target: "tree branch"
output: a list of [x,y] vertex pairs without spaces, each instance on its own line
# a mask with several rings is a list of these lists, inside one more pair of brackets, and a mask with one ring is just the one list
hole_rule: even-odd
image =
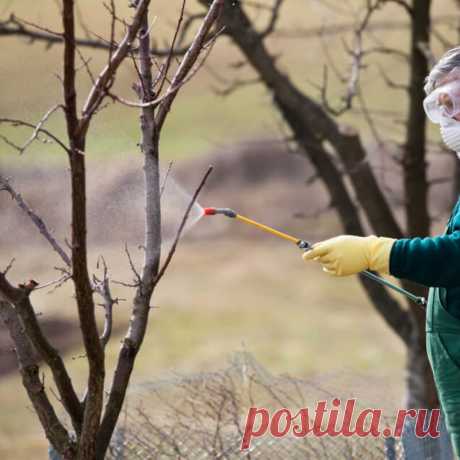
[[69,434],[58,418],[46,394],[43,384],[40,380],[39,375],[39,366],[35,356],[35,351],[27,336],[24,332],[18,313],[10,303],[0,300],[0,317],[8,330],[11,338],[15,346],[15,350],[23,384],[38,416],[47,438],[60,454],[65,458],[74,454],[76,449],[75,443],[71,440]]
[[190,214],[192,208],[196,201],[210,174],[212,173],[213,167],[209,165],[209,167],[191,199],[180,224],[173,243],[164,263],[154,281],[154,286],[156,286],[164,275],[175,253],[177,246],[179,242],[184,228],[186,224]]
[[273,33],[274,30],[279,17],[280,10],[284,0],[275,0],[273,7],[271,9],[271,15],[269,23],[263,31],[259,32],[261,38],[263,39]]
[[0,272],[0,300],[6,301],[15,306],[15,310],[21,319],[26,335],[29,339],[45,363],[49,366],[56,384],[64,406],[71,418],[73,426],[78,434],[80,431],[83,413],[81,406],[61,357],[56,349],[51,345],[43,334],[30,301],[29,296],[31,291],[26,287],[20,288],[16,288],[7,281],[5,274]]
[[[61,147],[68,153],[70,152],[70,148],[63,143],[60,139],[47,130],[41,127],[37,128],[37,125],[21,120],[17,119],[5,118],[0,118],[0,124],[5,123],[10,124],[14,126],[22,126],[32,128],[38,133],[41,133],[45,135],[55,142]],[[8,140],[5,136],[0,136],[6,143],[16,149],[19,153],[23,153],[25,149],[21,146],[16,145]],[[33,138],[36,139],[37,135]]]
[[67,266],[71,267],[71,259],[51,234],[43,220],[33,211],[23,199],[21,195],[14,190],[9,181],[9,180],[0,175],[0,191],[3,190],[9,193],[19,206],[30,218],[39,231],[58,254]]
[[77,115],[77,111],[75,79],[75,43],[74,0],[63,0],[64,54],[64,87],[65,109],[67,130],[71,149],[69,156],[71,175],[72,231],[72,275],[74,283],[81,331],[89,368],[87,391],[87,396],[84,407],[83,421],[78,449],[78,458],[91,458],[95,457],[96,439],[102,407],[105,371],[104,355],[99,336],[95,315],[95,308],[91,283],[89,277],[87,263],[87,233],[85,156],[81,154],[85,151],[85,132],[80,129],[80,121]]
[[106,346],[110,338],[112,332],[113,316],[113,305],[119,302],[118,300],[113,298],[111,293],[107,267],[104,257],[99,257],[98,266],[101,262],[103,270],[103,275],[101,280],[95,275],[93,275],[93,289],[103,298],[103,305],[105,312],[105,317],[104,328],[100,339],[103,349]]
[[82,110],[82,118],[78,130],[80,134],[86,133],[91,118],[107,94],[108,89],[112,86],[117,70],[120,65],[129,53],[133,42],[141,26],[143,17],[146,13],[150,0],[140,0],[136,8],[136,12],[131,24],[128,29],[124,37],[117,48],[113,53],[109,63],[102,71],[99,75],[89,94]]
[[214,0],[211,5],[197,33],[194,38],[190,47],[183,58],[172,80],[167,92],[171,94],[161,102],[155,120],[157,130],[160,131],[172,104],[177,94],[177,89],[186,78],[196,61],[206,41],[206,38],[211,28],[217,20],[223,8],[224,0]]
[[[6,21],[0,21],[0,36],[14,36],[23,37],[33,42],[37,41],[45,43],[48,48],[56,44],[64,44],[64,39],[63,34],[43,31],[36,31],[29,27],[26,27],[22,21],[17,18],[12,14]],[[101,38],[97,39],[83,38],[75,38],[75,42],[76,46],[94,49],[113,51],[118,47],[115,43],[111,45],[109,41]],[[161,57],[166,57],[170,55],[171,50],[152,47],[150,52],[152,56]],[[190,45],[184,45],[173,50],[173,56],[180,56],[184,55]],[[136,48],[132,46],[130,52],[137,53],[140,51]]]

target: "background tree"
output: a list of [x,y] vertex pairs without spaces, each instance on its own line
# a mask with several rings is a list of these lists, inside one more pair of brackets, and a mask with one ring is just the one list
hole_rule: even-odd
[[[279,111],[304,155],[310,160],[328,192],[331,205],[339,216],[346,234],[365,235],[364,219],[376,234],[396,238],[428,235],[430,231],[426,153],[427,149],[426,121],[422,105],[424,95],[423,84],[433,58],[430,49],[430,37],[436,31],[431,26],[430,14],[431,0],[398,1],[386,0],[366,0],[360,19],[354,28],[353,44],[347,48],[351,59],[349,75],[344,77],[346,92],[338,108],[332,107],[327,97],[327,71],[319,88],[321,98],[317,100],[299,88],[288,74],[280,70],[276,58],[269,50],[269,39],[274,33],[284,0],[276,0],[272,5],[267,25],[262,28],[256,26],[250,8],[261,10],[261,6],[242,2],[227,3],[220,20],[225,33],[256,72],[257,79],[272,95],[275,108]],[[400,147],[400,160],[404,182],[404,204],[406,225],[402,226],[397,220],[383,189],[379,185],[368,160],[370,153],[356,127],[340,122],[339,117],[354,107],[355,99],[361,99],[360,108],[368,114],[370,124],[376,125],[360,96],[360,73],[365,66],[365,59],[374,54],[395,54],[407,61],[409,76],[407,83],[399,84],[407,93],[408,109],[404,116],[406,129],[405,138]],[[407,406],[417,408],[423,407],[438,408],[438,400],[425,350],[424,324],[426,312],[412,302],[405,308],[379,285],[360,275],[360,281],[371,302],[390,328],[396,333],[407,347]],[[390,3],[397,3],[409,21],[409,54],[383,44],[365,49],[364,38],[374,12]],[[424,288],[405,282],[407,288],[426,294]],[[297,36],[304,39],[307,48],[309,33],[300,31]],[[235,83],[227,93],[242,85]],[[205,6],[209,1],[199,0]]]
[[[91,459],[104,457],[121,410],[136,358],[142,344],[148,322],[152,295],[170,263],[189,212],[210,171],[206,173],[187,210],[170,251],[161,264],[161,227],[159,153],[161,131],[169,111],[180,89],[195,73],[217,37],[210,32],[221,10],[223,0],[213,1],[176,69],[172,71],[174,49],[183,18],[184,4],[179,18],[175,36],[156,72],[152,68],[152,59],[159,64],[151,48],[149,12],[149,0],[132,1],[134,14],[129,23],[117,16],[114,0],[107,6],[111,16],[110,39],[104,42],[108,52],[107,65],[95,76],[87,61],[82,58],[82,65],[92,80],[92,87],[80,111],[77,101],[77,60],[80,55],[75,34],[75,6],[73,0],[62,0],[63,32],[54,32],[35,26],[39,33],[54,37],[64,44],[62,81],[64,102],[51,108],[37,124],[10,118],[0,118],[0,123],[32,128],[33,134],[23,145],[18,145],[2,135],[3,140],[22,154],[34,141],[44,139],[57,143],[67,154],[70,167],[71,193],[71,228],[70,255],[54,238],[44,222],[27,204],[7,178],[0,177],[0,188],[9,194],[28,215],[65,264],[57,284],[73,279],[75,298],[88,368],[87,388],[82,398],[77,395],[62,358],[43,333],[30,296],[37,287],[35,280],[14,287],[8,276],[11,264],[0,274],[0,313],[14,343],[23,383],[48,440],[64,459]],[[111,294],[107,266],[102,258],[103,276],[91,275],[88,263],[87,231],[86,160],[86,143],[91,123],[107,98],[140,110],[141,140],[140,145],[144,158],[145,196],[145,254],[143,267],[139,271],[130,258],[135,281],[131,321],[122,343],[107,400],[104,406],[104,390],[106,371],[104,350],[112,331],[112,307],[117,301]],[[135,87],[139,101],[128,101],[115,94],[113,86],[119,68],[125,61],[133,63],[139,77]],[[63,406],[72,423],[74,435],[66,429],[49,398],[40,375],[40,360],[50,368]],[[64,114],[68,139],[60,139],[44,127],[48,118],[57,110]],[[101,297],[106,311],[104,329],[100,334],[95,315],[95,294]],[[118,23],[123,23],[124,33],[120,41],[116,41]]]

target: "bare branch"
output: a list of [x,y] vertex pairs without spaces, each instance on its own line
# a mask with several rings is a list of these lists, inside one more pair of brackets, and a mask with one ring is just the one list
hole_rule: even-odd
[[[62,37],[63,35],[62,33],[54,31],[50,29],[29,21],[17,17],[13,14],[11,14],[9,20],[5,22],[15,26],[24,30],[24,25],[40,31],[51,36],[58,37]],[[1,25],[6,24],[4,23],[0,23]]]
[[239,89],[246,88],[244,87],[250,86],[261,83],[261,79],[257,77],[256,78],[244,80],[236,79],[224,89],[216,89],[215,92],[220,96],[226,97],[232,94]]
[[154,285],[157,285],[158,283],[164,275],[173,257],[182,234],[184,228],[186,224],[192,208],[196,201],[200,193],[213,169],[210,165],[194,193],[185,212],[179,227],[173,243],[164,263],[154,281]]
[[21,320],[25,334],[31,342],[41,357],[50,368],[64,406],[71,418],[76,433],[80,432],[81,425],[83,417],[83,411],[68,374],[61,357],[58,352],[48,341],[44,335],[38,322],[33,308],[30,302],[29,296],[34,286],[30,288],[26,286],[16,288],[8,282],[4,273],[0,273],[0,299],[14,305],[15,309]]
[[53,292],[56,290],[72,278],[71,274],[65,274],[67,275],[62,275],[62,276],[55,280],[50,281],[43,284],[41,284],[37,287],[34,289],[37,290],[44,289],[48,287],[53,286],[53,288],[48,292]]
[[[114,94],[108,91],[107,93],[109,97],[118,102],[129,107],[140,108],[155,108],[175,94],[194,77],[202,65],[204,61],[202,61],[193,71],[188,74],[186,78],[185,78],[177,84],[169,87],[165,93],[161,96],[155,99],[145,102],[138,102],[130,101]],[[211,44],[214,42],[217,37],[213,37]],[[163,69],[161,72],[163,73]]]
[[[192,14],[188,15],[186,20],[185,21],[177,41],[179,46],[182,46],[187,36],[189,30],[194,23],[195,21],[200,20],[200,21],[204,19],[205,17],[205,13],[195,13],[197,14]],[[187,49],[191,46],[189,45],[188,44]]]
[[173,52],[183,20],[186,2],[186,0],[182,0],[182,3],[176,28],[174,34],[173,39],[170,46],[170,52],[167,57],[166,61],[163,66],[159,76],[159,86],[157,90],[156,90],[158,94],[161,93],[164,84],[167,78],[168,72],[169,72],[173,55]]
[[378,130],[370,112],[367,106],[366,100],[361,90],[358,91],[358,96],[362,112],[367,123],[370,129],[372,134],[378,145],[383,145],[384,141]]
[[[363,59],[366,53],[363,47],[363,35],[370,21],[373,14],[381,5],[386,0],[368,0],[364,16],[360,23],[357,26],[354,31],[354,44],[353,49],[346,49],[352,58],[348,80],[346,93],[342,98],[343,103],[342,107],[338,109],[334,109],[328,104],[326,96],[327,80],[327,72],[324,73],[324,89],[322,92],[323,105],[328,112],[336,116],[339,116],[352,108],[353,99],[357,95],[360,72],[363,67]],[[346,48],[348,48],[345,42],[344,43]]]
[[382,78],[387,86],[392,89],[402,90],[408,92],[409,88],[407,84],[402,84],[395,82],[389,77],[385,71],[382,66],[379,65],[379,71]]
[[39,231],[61,258],[69,268],[71,265],[71,259],[51,234],[43,220],[30,208],[19,193],[14,190],[9,181],[9,180],[0,175],[0,191],[3,190],[9,193],[19,206],[30,218]]
[[12,267],[15,261],[15,257],[14,259],[13,257],[6,267],[2,273],[6,276],[9,271]]
[[274,30],[279,17],[279,13],[282,5],[283,4],[283,0],[276,0],[272,8],[271,6],[271,15],[270,20],[268,24],[265,29],[261,32],[260,33],[261,38],[264,38],[271,34]]
[[[45,31],[36,31],[26,27],[20,21],[12,14],[9,19],[0,22],[0,36],[15,36],[27,38],[32,42],[43,42],[49,47],[55,44],[60,44],[64,43],[63,34],[41,29]],[[106,50],[113,53],[117,46],[114,42],[111,46],[110,41],[97,36],[94,32],[90,33],[98,37],[98,39],[82,38],[75,38],[75,44],[78,46],[95,49]],[[162,57],[170,56],[171,50],[152,47],[151,52],[151,56]],[[183,56],[189,47],[188,45],[179,47],[173,51],[173,56]],[[138,48],[131,47],[131,52],[135,53],[139,52]],[[32,24],[31,27],[39,27]]]
[[327,92],[328,90],[328,67],[324,65],[323,70],[323,79],[321,87],[320,85],[321,101],[323,109],[334,116],[339,116],[349,109],[346,105],[338,109],[333,108],[329,103]]
[[133,261],[127,245],[127,243],[125,243],[125,252],[127,255],[130,267],[135,277],[136,283],[134,286],[140,286],[142,283],[141,277],[139,273],[136,269],[135,265]]
[[102,71],[99,75],[86,101],[82,110],[83,115],[78,128],[79,133],[86,133],[91,118],[112,85],[118,68],[130,51],[131,45],[135,38],[141,26],[141,22],[151,0],[140,0],[136,8],[136,12],[132,22],[117,49],[113,54],[108,65]]
[[55,111],[59,109],[63,109],[63,106],[60,104],[58,104],[49,109],[40,120],[37,124],[34,130],[32,135],[22,147],[20,153],[22,154],[28,147],[37,137],[38,133],[39,133],[41,128],[48,119]]
[[118,301],[112,297],[109,280],[107,266],[104,258],[101,256],[98,261],[98,266],[101,262],[103,269],[103,275],[101,280],[95,275],[93,275],[93,289],[103,298],[103,305],[105,312],[105,319],[103,332],[100,338],[102,346],[104,349],[110,338],[112,332],[113,316],[112,312],[113,310],[113,305],[117,303]]
[[211,28],[218,18],[224,4],[223,0],[214,0],[205,17],[190,47],[181,62],[174,76],[167,92],[169,95],[159,106],[157,115],[155,119],[157,129],[160,131],[172,104],[182,83],[187,77],[190,71],[193,67],[206,41],[206,38]]
[[376,46],[374,47],[368,48],[365,50],[363,50],[363,56],[365,55],[367,56],[371,54],[381,54],[394,56],[399,58],[406,62],[410,61],[409,60],[409,55],[405,52],[398,49],[393,48],[384,46]]
[[[321,35],[328,36],[344,35],[355,30],[356,26],[355,22],[351,22],[349,23],[339,23],[325,24],[318,27],[314,27],[306,29],[298,29],[292,28],[288,30],[275,30],[271,36],[278,38],[299,39],[315,38]],[[367,32],[379,32],[389,30],[407,30],[411,25],[406,21],[388,20],[386,21],[376,21],[367,27]],[[455,16],[451,15],[441,15],[433,17],[432,23],[439,25],[455,23]]]
[[44,386],[39,377],[39,366],[36,357],[35,351],[28,337],[24,332],[24,329],[20,319],[18,313],[12,305],[7,302],[0,300],[0,317],[8,330],[15,347],[20,372],[22,376],[22,381],[30,399],[39,418],[42,426],[49,441],[64,458],[75,453],[76,447],[65,428],[58,418],[45,392]]
[[[80,49],[77,46],[76,50],[82,63],[82,67],[85,68],[86,71],[93,85],[95,84],[95,78],[92,71],[89,66],[89,63],[91,59],[85,59]],[[76,68],[76,72],[80,71]]]
[[402,7],[408,14],[408,15],[412,17],[414,13],[413,9],[406,0],[382,0],[386,3],[394,3]]
[[162,196],[164,191],[170,174],[172,169],[173,163],[173,161],[170,161],[168,165],[167,172],[166,170],[165,176],[161,185],[160,190],[160,199]]
[[116,12],[116,8],[114,0],[110,0],[110,6],[109,11],[111,18],[110,42],[109,46],[108,63],[109,66],[112,56],[113,50],[116,45],[115,44],[116,20],[117,20]]
[[[0,124],[5,123],[10,124],[14,126],[22,126],[26,127],[33,128],[35,132],[44,134],[61,147],[68,153],[70,152],[70,149],[57,137],[47,130],[41,127],[37,129],[37,125],[21,120],[17,119],[5,118],[0,118]],[[15,144],[10,141],[3,135],[1,137],[4,141],[17,150],[22,154],[24,150],[23,147]]]
[[62,15],[64,30],[64,71],[63,84],[65,104],[65,111],[67,126],[67,131],[72,149],[76,148],[82,151],[85,149],[80,146],[75,146],[71,144],[75,141],[75,137],[78,126],[78,122],[76,94],[75,72],[75,54],[76,50],[75,35],[74,12],[74,0],[63,0],[63,11]]

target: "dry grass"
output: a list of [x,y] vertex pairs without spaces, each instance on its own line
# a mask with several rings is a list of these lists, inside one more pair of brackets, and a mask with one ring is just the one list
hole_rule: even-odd
[[[400,386],[403,378],[404,350],[402,345],[368,304],[355,279],[335,279],[327,277],[315,264],[305,266],[296,248],[262,238],[253,240],[184,242],[170,271],[155,296],[151,322],[143,349],[139,356],[133,382],[153,381],[173,368],[182,372],[215,369],[235,350],[246,349],[255,355],[271,372],[307,376],[343,369],[382,377],[382,384],[393,381]],[[38,423],[30,408],[17,374],[0,381],[0,457],[7,459],[30,458],[30,450],[37,448],[36,459],[45,447]],[[45,315],[72,317],[76,314],[69,293],[64,289],[51,296],[35,293],[35,303]],[[74,379],[81,387],[87,374],[83,359],[70,359],[81,354],[82,349],[76,349],[66,356]],[[38,250],[29,251],[29,264],[42,280],[52,275],[43,262],[47,256]],[[128,275],[127,262],[116,248],[105,248],[104,252],[112,268],[121,275]],[[108,351],[107,369],[112,370],[119,344],[119,336],[112,338]],[[129,303],[123,303],[116,311],[117,322],[127,322]],[[124,288],[114,290],[117,296],[129,298],[131,294]],[[339,380],[335,388],[343,389]]]

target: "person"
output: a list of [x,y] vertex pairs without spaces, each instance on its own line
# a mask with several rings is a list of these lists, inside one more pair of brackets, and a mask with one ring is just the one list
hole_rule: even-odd
[[[314,244],[311,250],[304,253],[303,257],[306,262],[315,261],[321,264],[324,271],[333,276],[349,276],[365,270],[370,270],[412,281],[430,287],[427,303],[426,316],[426,348],[440,402],[441,408],[456,455],[460,458],[460,197],[453,209],[443,235],[429,237],[420,237],[396,239],[383,236],[372,235],[363,237],[351,235],[342,235]],[[439,125],[442,139],[446,145],[460,156],[460,46],[448,51],[437,63],[426,78],[424,87],[426,95],[423,106],[430,121]]]

